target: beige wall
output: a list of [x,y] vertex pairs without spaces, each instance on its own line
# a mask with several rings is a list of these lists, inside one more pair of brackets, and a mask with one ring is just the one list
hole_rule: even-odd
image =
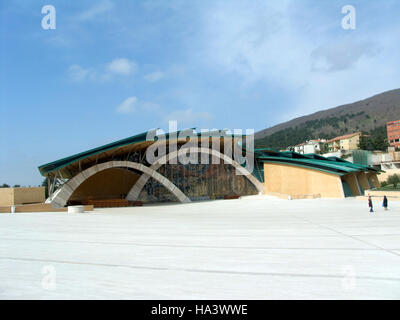
[[43,203],[45,200],[45,187],[34,187],[32,188],[0,188],[0,206],[6,206],[24,204],[39,203]]
[[382,173],[378,175],[378,179],[380,183],[386,181],[389,177],[390,175],[399,174],[400,174],[400,169],[384,169],[385,172]]
[[0,188],[0,206],[6,206],[13,205],[14,203],[14,195],[13,188]]
[[[14,208],[16,213],[29,212],[67,212],[69,208],[53,208],[51,204],[41,203],[36,203],[38,204],[18,205]],[[0,213],[11,213],[11,207],[9,206],[3,206],[5,207],[0,207]],[[84,208],[85,211],[93,211],[94,208],[93,205],[85,205]]]
[[11,207],[9,206],[0,206],[0,213],[11,213]]
[[43,187],[34,187],[32,188],[14,188],[14,203],[17,204],[24,204],[41,203],[45,202],[45,188]]
[[319,195],[324,198],[343,198],[344,194],[340,177],[336,175],[316,170],[283,164],[264,163],[264,167],[265,187],[266,193],[274,192],[294,196],[315,195]]
[[335,141],[328,143],[328,146],[331,151],[346,150],[346,151],[353,150],[357,150],[358,148],[359,143],[361,134],[359,134],[347,139],[344,139]]
[[340,142],[340,146],[341,150],[357,150],[360,138],[360,135],[356,135],[348,139],[341,140]]

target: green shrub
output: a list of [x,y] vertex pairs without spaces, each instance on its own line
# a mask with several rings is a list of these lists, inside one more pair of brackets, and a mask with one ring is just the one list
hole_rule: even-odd
[[396,187],[397,189],[397,186],[400,182],[400,176],[397,174],[393,174],[395,175],[390,175],[387,181],[387,183],[393,185],[395,189]]

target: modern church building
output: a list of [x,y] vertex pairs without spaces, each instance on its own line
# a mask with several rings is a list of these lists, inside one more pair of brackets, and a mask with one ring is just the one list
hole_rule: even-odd
[[79,204],[92,204],[97,207],[135,205],[152,202],[178,201],[184,203],[201,200],[232,198],[245,195],[270,194],[294,199],[312,197],[340,198],[362,195],[365,190],[378,187],[377,170],[348,162],[339,158],[327,158],[313,154],[304,155],[292,152],[282,152],[266,149],[253,149],[245,136],[228,134],[223,130],[201,135],[192,130],[156,136],[155,130],[149,140],[149,131],[40,166],[39,170],[42,175],[48,178],[49,201],[55,207]]

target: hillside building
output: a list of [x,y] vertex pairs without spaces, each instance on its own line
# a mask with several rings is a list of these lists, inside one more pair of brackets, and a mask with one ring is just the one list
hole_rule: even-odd
[[380,182],[386,181],[390,175],[400,174],[400,151],[395,151],[395,147],[389,147],[387,152],[377,152],[379,151],[372,152],[371,163],[369,164],[383,173],[378,176]]
[[395,120],[397,121],[392,121],[387,123],[387,133],[388,139],[390,146],[397,148],[400,148],[400,120]]
[[318,139],[314,140],[310,140],[306,142],[300,144],[293,147],[295,153],[296,152],[301,154],[316,153],[320,153],[322,144],[326,142],[326,140],[322,139]]
[[336,137],[332,139],[327,141],[328,147],[330,152],[343,151],[348,151],[357,150],[359,145],[360,139],[362,135],[361,131],[356,133],[354,133]]

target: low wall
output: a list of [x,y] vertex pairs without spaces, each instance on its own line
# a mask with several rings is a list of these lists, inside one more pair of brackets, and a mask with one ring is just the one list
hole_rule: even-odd
[[367,195],[382,197],[386,195],[388,197],[396,197],[400,198],[400,191],[382,191],[370,190],[366,190],[365,193],[365,195],[369,196]]
[[[371,197],[373,201],[377,201],[382,202],[383,200],[383,196],[371,196]],[[400,201],[400,197],[395,197],[387,196],[387,198],[389,202],[394,201]],[[359,196],[355,198],[358,200],[366,201],[368,200],[368,196]]]
[[11,208],[8,206],[1,206],[0,209],[0,213],[11,213]]
[[369,195],[375,201],[380,200],[378,201],[382,201],[385,194],[389,201],[400,201],[400,191],[380,191],[370,190],[366,190],[365,192],[365,196],[357,197],[357,200],[367,200]]
[[14,194],[13,189],[15,188],[0,188],[0,206],[9,206],[14,204]]
[[[22,213],[27,212],[25,213],[44,212],[67,212],[68,208],[67,207],[61,208],[53,208],[51,204],[41,203],[37,203],[39,204],[20,205],[16,205],[15,208],[15,212],[18,213]],[[3,206],[1,207],[0,208],[0,213],[11,213],[11,206]],[[84,208],[85,211],[93,211],[94,209],[93,205],[85,205]]]
[[319,194],[285,194],[274,192],[268,192],[264,194],[266,195],[273,196],[279,198],[279,199],[290,200],[309,199],[314,199],[321,198],[321,195]]
[[45,188],[43,187],[32,187],[30,188],[13,188],[14,190],[14,204],[26,204],[41,203],[45,202]]
[[6,206],[26,204],[39,203],[43,203],[45,200],[45,187],[31,187],[29,188],[0,188],[0,206]]

